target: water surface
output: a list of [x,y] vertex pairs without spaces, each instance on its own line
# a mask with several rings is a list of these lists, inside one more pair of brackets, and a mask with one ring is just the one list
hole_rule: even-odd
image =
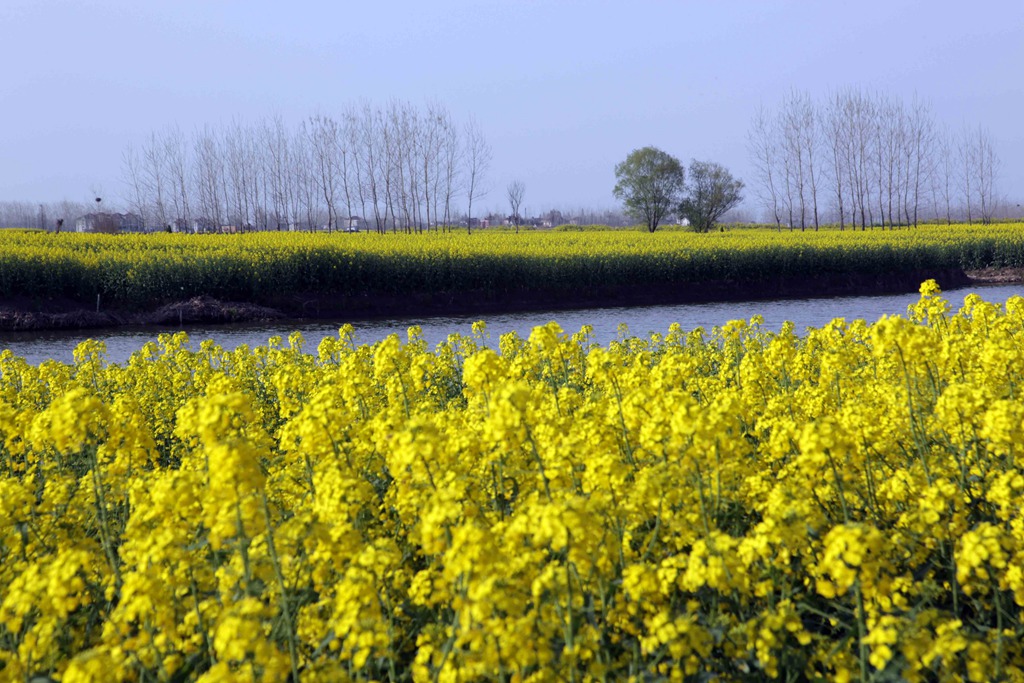
[[[424,340],[432,347],[454,333],[470,335],[473,322],[484,319],[492,339],[496,341],[499,335],[513,330],[525,337],[536,326],[556,320],[565,332],[574,333],[586,324],[593,327],[592,339],[604,345],[620,336],[620,325],[625,324],[631,335],[646,335],[651,332],[666,333],[671,323],[679,323],[685,331],[700,327],[708,331],[729,321],[762,315],[765,328],[778,331],[786,320],[793,322],[800,333],[809,327],[821,327],[835,318],[876,320],[883,315],[906,314],[908,306],[919,300],[918,294],[774,300],[697,304],[604,308],[564,311],[536,311],[483,316],[471,315],[343,321],[322,321],[169,327],[122,328],[64,331],[0,332],[0,348],[8,348],[34,365],[49,359],[72,363],[73,350],[78,343],[90,338],[104,341],[107,346],[107,359],[112,362],[124,362],[146,342],[156,340],[159,334],[185,330],[196,349],[200,340],[211,339],[226,349],[233,349],[242,344],[253,346],[265,344],[271,336],[285,337],[297,329],[304,335],[307,350],[314,350],[323,337],[337,335],[339,327],[347,321],[354,326],[356,343],[375,343],[390,334],[398,334],[404,341],[409,326],[420,325]],[[1024,284],[1012,284],[951,290],[944,294],[955,310],[961,306],[966,295],[974,291],[990,302],[1003,303],[1012,295],[1024,296]]]

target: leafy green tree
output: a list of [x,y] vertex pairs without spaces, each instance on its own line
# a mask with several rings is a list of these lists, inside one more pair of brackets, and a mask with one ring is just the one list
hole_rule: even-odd
[[719,164],[712,162],[700,162],[692,159],[689,169],[689,179],[686,195],[679,207],[679,214],[687,219],[695,232],[702,233],[710,231],[718,219],[726,212],[737,205],[742,199],[743,181],[733,178],[729,171]]
[[615,197],[623,202],[627,213],[635,219],[643,221],[650,232],[654,232],[663,218],[676,207],[681,198],[685,183],[685,171],[678,159],[654,147],[646,147],[632,151],[615,169],[616,183],[613,192]]

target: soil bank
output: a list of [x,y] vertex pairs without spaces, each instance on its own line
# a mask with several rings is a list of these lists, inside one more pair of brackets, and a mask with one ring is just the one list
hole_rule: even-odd
[[34,300],[26,297],[0,302],[0,330],[32,330],[105,328],[129,325],[173,325],[325,319],[344,320],[441,315],[481,315],[534,310],[564,310],[616,306],[636,306],[869,295],[915,292],[923,280],[935,278],[943,290],[974,285],[1024,282],[1024,268],[991,268],[967,272],[957,269],[876,274],[850,273],[800,277],[776,277],[766,274],[754,281],[723,281],[598,287],[583,291],[540,287],[515,291],[467,291],[447,292],[427,291],[405,295],[385,295],[369,292],[354,297],[315,292],[283,297],[268,296],[262,301],[238,302],[222,301],[206,296],[166,304],[149,311],[95,310],[73,299]]

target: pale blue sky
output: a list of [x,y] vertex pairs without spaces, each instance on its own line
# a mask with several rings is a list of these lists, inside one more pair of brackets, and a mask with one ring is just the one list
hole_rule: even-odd
[[460,121],[475,116],[495,151],[486,206],[503,207],[503,188],[514,178],[526,183],[526,209],[615,206],[613,167],[633,148],[653,144],[679,157],[720,161],[743,179],[751,174],[744,140],[752,118],[762,104],[771,107],[792,87],[817,97],[835,88],[861,86],[910,99],[915,93],[931,104],[936,119],[957,129],[965,123],[988,127],[1002,161],[1000,192],[1024,202],[1024,0],[784,2],[727,1],[679,2],[636,0],[628,2],[472,2],[465,0],[351,2],[196,0],[0,0],[0,121],[0,200],[86,200],[95,186],[112,199],[120,192],[121,156],[124,148],[173,123],[185,130],[278,114],[291,123],[318,112],[331,113],[361,99],[383,104],[393,97],[420,104],[437,99]]

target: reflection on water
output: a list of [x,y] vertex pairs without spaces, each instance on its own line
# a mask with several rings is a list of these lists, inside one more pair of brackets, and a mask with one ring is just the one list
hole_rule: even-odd
[[[651,332],[665,333],[671,323],[678,322],[685,331],[701,326],[707,331],[728,321],[762,315],[766,329],[779,330],[784,321],[792,321],[799,332],[808,327],[819,327],[837,317],[875,321],[883,315],[905,314],[908,306],[918,301],[918,294],[718,303],[515,313],[485,316],[489,333],[495,342],[499,335],[513,330],[525,337],[536,326],[556,320],[566,332],[577,332],[584,324],[593,326],[593,340],[604,344],[618,337],[620,324],[626,324],[632,335],[645,335]],[[243,344],[253,346],[265,344],[270,337],[277,335],[284,337],[297,329],[305,336],[307,350],[314,350],[323,337],[336,335],[343,321],[297,323],[272,323],[208,326],[125,328],[78,331],[0,332],[0,345],[36,364],[48,359],[71,363],[74,346],[88,338],[100,339],[107,344],[107,359],[112,362],[123,362],[146,342],[155,340],[159,334],[185,329],[196,349],[200,340],[211,339],[228,350]],[[481,315],[353,321],[356,343],[374,343],[395,332],[404,340],[409,326],[420,324],[425,339],[432,347],[453,333],[471,335],[471,326]],[[974,290],[988,302],[1003,303],[1011,296],[1024,294],[1024,285],[1016,284],[952,290],[944,294],[955,309],[962,305],[965,296]]]

